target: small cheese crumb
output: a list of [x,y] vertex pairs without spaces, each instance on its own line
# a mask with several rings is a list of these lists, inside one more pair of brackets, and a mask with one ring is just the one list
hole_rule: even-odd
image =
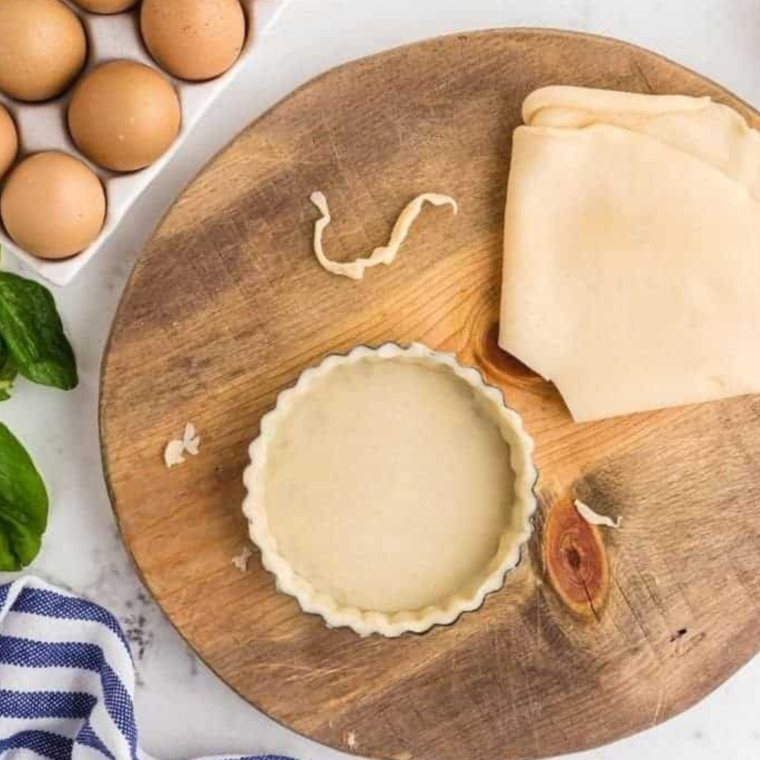
[[191,423],[187,423],[182,439],[175,439],[168,442],[164,451],[164,460],[166,467],[170,469],[185,462],[185,452],[195,457],[199,452],[201,439],[197,434],[195,426]]
[[240,554],[232,558],[231,564],[238,569],[241,573],[245,573],[247,570],[249,561],[252,556],[252,552],[249,547],[245,547]]
[[576,498],[574,504],[578,512],[585,521],[592,525],[603,526],[617,529],[621,527],[622,517],[618,517],[616,521],[608,516],[598,514],[587,505]]
[[355,732],[352,731],[347,734],[346,743],[349,749],[356,749],[358,743]]
[[389,265],[394,261],[399,250],[409,233],[412,225],[421,212],[424,204],[429,203],[435,206],[451,205],[455,216],[458,212],[458,203],[450,196],[434,193],[424,193],[415,198],[404,208],[395,224],[387,245],[375,249],[369,257],[343,263],[329,260],[324,252],[322,240],[324,231],[332,221],[326,196],[322,192],[316,191],[311,194],[310,199],[323,216],[315,222],[313,245],[314,252],[321,266],[329,272],[356,280],[362,280],[366,269],[382,264]]
[[179,440],[171,440],[166,446],[164,453],[164,459],[167,469],[184,463],[185,459],[183,455],[184,451],[184,443]]
[[183,440],[186,444],[190,440],[192,440],[196,435],[196,430],[194,424],[190,422],[188,422],[185,427],[183,436]]
[[200,444],[201,440],[199,434],[198,436],[195,427],[192,423],[187,423],[184,434],[183,440],[184,450],[193,456],[196,456],[199,452]]

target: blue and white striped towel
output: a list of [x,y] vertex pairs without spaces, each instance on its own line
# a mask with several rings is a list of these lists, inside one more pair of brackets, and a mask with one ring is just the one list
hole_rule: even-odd
[[[0,758],[17,760],[40,757],[59,760],[150,760],[150,756],[139,748],[133,701],[135,684],[135,670],[128,644],[116,618],[103,608],[31,577],[0,587]],[[260,756],[257,760],[285,760],[269,756]]]

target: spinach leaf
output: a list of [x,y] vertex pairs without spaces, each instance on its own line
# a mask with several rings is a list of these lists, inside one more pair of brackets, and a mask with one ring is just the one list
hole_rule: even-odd
[[0,422],[0,571],[18,571],[33,561],[40,549],[42,537],[47,527],[48,497],[44,483],[24,447],[5,425]]
[[0,373],[0,402],[10,399],[10,391],[12,390],[14,382],[18,374],[14,365],[9,361]]
[[15,568],[17,565],[17,560],[15,555],[12,551],[9,538],[2,528],[0,528],[0,569],[6,569]]
[[53,298],[48,289],[38,283],[7,272],[0,272],[0,334],[5,342],[10,359],[17,372],[35,383],[65,390],[74,389],[78,383],[76,363],[72,348],[64,333],[62,323]]
[[14,381],[17,375],[17,371],[9,355],[5,344],[0,336],[0,402],[10,399],[10,392],[12,389]]

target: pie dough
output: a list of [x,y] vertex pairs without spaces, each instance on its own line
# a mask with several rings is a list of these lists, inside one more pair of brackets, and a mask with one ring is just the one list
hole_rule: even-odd
[[518,564],[521,547],[530,536],[536,474],[532,459],[532,444],[517,413],[507,408],[499,391],[485,384],[477,370],[460,366],[452,355],[436,353],[417,343],[408,348],[387,344],[377,350],[359,347],[346,356],[332,356],[302,374],[296,386],[280,394],[275,409],[261,420],[261,434],[250,447],[251,463],[244,476],[248,494],[244,505],[252,540],[260,547],[264,566],[276,576],[278,590],[296,597],[304,611],[320,614],[330,627],[346,626],[363,636],[376,633],[391,637],[410,631],[424,632],[434,625],[452,623],[462,612],[479,608],[487,594],[501,587],[506,573]]
[[315,191],[310,197],[311,202],[315,205],[322,215],[315,223],[313,245],[315,256],[322,267],[328,272],[356,280],[363,279],[366,269],[382,264],[387,266],[393,263],[414,222],[421,212],[425,202],[435,206],[451,206],[455,215],[458,214],[458,204],[454,199],[446,195],[434,193],[423,193],[407,204],[396,221],[389,240],[385,246],[375,248],[370,256],[349,262],[336,262],[329,259],[324,252],[322,239],[324,231],[332,221],[327,200],[323,192]]
[[732,109],[705,98],[643,95],[568,87],[549,87],[530,94],[523,106],[524,125],[515,131],[506,210],[500,346],[557,385],[575,420],[582,421],[760,391],[760,177],[760,136]]

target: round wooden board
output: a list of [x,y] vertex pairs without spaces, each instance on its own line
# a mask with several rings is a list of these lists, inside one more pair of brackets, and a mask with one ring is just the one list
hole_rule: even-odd
[[[305,86],[260,119],[214,160],[174,206],[138,263],[119,310],[103,369],[101,424],[106,474],[124,539],[149,589],[189,644],[235,690],[278,721],[320,742],[355,753],[398,760],[542,757],[599,745],[661,722],[706,695],[757,651],[760,641],[760,398],[745,398],[575,426],[556,391],[496,348],[503,212],[512,138],[524,96],[538,86],[561,83],[660,93],[708,94],[739,109],[756,125],[760,117],[718,86],[654,54],[611,40],[551,31],[506,30],[453,36],[406,47],[337,69]],[[387,341],[422,341],[479,367],[523,416],[537,443],[540,507],[534,538],[521,566],[479,611],[422,636],[360,639],[348,630],[331,630],[280,594],[255,555],[245,575],[229,562],[246,544],[241,475],[261,416],[301,371],[330,353]],[[403,204],[422,190],[451,193],[462,204],[459,218],[442,209],[426,209],[395,265],[370,272],[362,284],[328,275],[312,259],[311,234],[316,213],[308,198],[315,188],[327,192],[335,219],[326,240],[333,256],[355,257],[384,241]],[[168,472],[162,463],[162,447],[193,420],[203,438],[201,455]],[[570,504],[576,495],[601,512],[624,516],[622,530],[602,532],[581,521]]]

